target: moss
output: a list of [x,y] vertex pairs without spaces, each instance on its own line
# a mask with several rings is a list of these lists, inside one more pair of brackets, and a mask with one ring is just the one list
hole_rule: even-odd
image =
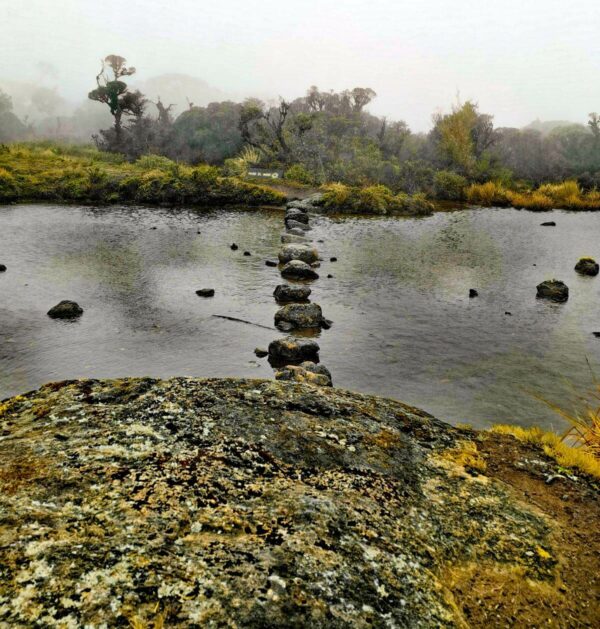
[[132,164],[120,157],[83,147],[55,147],[46,144],[10,145],[0,153],[0,202],[34,200],[94,203],[130,202],[134,203],[184,205],[282,205],[286,199],[283,194],[271,189],[222,176],[218,168],[205,165],[193,167],[179,164],[161,156],[147,155]]

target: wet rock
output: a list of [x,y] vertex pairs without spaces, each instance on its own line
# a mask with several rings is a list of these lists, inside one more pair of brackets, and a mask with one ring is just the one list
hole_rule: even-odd
[[200,296],[201,297],[213,297],[215,294],[215,289],[209,288],[201,288],[203,289],[196,290],[196,295]]
[[567,286],[564,282],[554,279],[552,280],[548,280],[541,283],[537,286],[537,297],[546,299],[557,302],[563,302],[567,301],[569,294],[569,290]]
[[600,331],[597,331],[593,332],[593,335],[598,338],[600,338]]
[[281,235],[281,241],[283,244],[296,243],[306,243],[310,240],[305,236],[298,235],[290,233],[285,233]]
[[600,268],[598,264],[594,259],[587,257],[579,260],[575,266],[575,271],[582,275],[590,276],[594,276],[598,275]]
[[266,260],[265,263],[266,266],[271,267],[277,267],[278,263],[275,261],[270,260]]
[[330,279],[334,277],[332,274],[327,274],[327,278]]
[[306,279],[311,280],[318,279],[319,275],[311,268],[311,266],[300,260],[293,260],[284,265],[281,271],[281,275],[285,278],[290,279],[297,279],[301,280]]
[[65,319],[72,319],[80,316],[83,312],[83,310],[76,302],[68,300],[63,300],[49,310],[46,314],[52,318]]
[[306,239],[308,240],[304,229],[296,228],[288,228],[288,229],[287,233],[294,236],[301,236]]
[[308,264],[314,263],[318,261],[318,253],[317,249],[309,245],[291,243],[283,246],[278,255],[279,261],[284,264],[293,260],[300,260]]
[[251,256],[251,253],[248,251],[244,251],[243,254],[245,256]]
[[280,302],[300,302],[308,300],[311,293],[310,287],[302,285],[294,286],[282,284],[276,287],[273,294],[276,300]]
[[309,224],[309,219],[308,215],[300,210],[296,209],[292,209],[285,212],[285,221],[294,220],[305,224]]
[[541,226],[556,226],[556,222],[554,221],[549,221],[541,223]]
[[323,195],[320,193],[316,193],[302,200],[294,200],[287,203],[287,208],[299,209],[305,212],[315,211],[319,209],[319,208],[322,203]]
[[0,272],[6,272],[7,269],[6,265],[2,264],[0,264]]
[[[286,228],[290,230],[295,230],[308,231],[312,228],[308,225],[293,219],[290,219],[285,221]],[[296,231],[292,233],[297,233]]]
[[474,298],[478,296],[478,291],[475,289],[471,288],[470,290],[469,288],[469,298]]
[[269,353],[268,350],[261,348],[257,348],[259,347],[255,348],[254,352],[257,357],[262,358],[268,356]]
[[234,251],[238,250],[239,248],[237,244],[235,243],[234,243],[230,245],[230,249]]
[[337,262],[338,258],[337,260],[337,257],[330,257],[330,262]]
[[321,326],[322,328],[327,330],[331,328],[333,324],[333,321],[329,319],[323,318],[322,318],[321,322]]
[[[274,376],[276,380],[283,381],[290,381],[317,386],[332,386],[332,382],[330,373],[326,368],[311,362],[304,362],[300,365],[288,365],[275,372]],[[317,371],[320,367],[324,371]]]
[[268,348],[269,358],[276,362],[281,362],[282,364],[293,363],[299,363],[306,360],[318,360],[318,356],[320,348],[317,342],[311,339],[299,338],[289,336],[282,339],[277,339],[271,342]]
[[288,331],[292,329],[315,328],[320,327],[323,316],[321,307],[315,303],[290,303],[279,309],[275,314],[275,325],[279,328]]

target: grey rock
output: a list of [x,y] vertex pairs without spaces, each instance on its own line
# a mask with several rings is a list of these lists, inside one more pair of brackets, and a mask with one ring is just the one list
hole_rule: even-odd
[[294,229],[298,229],[302,231],[308,231],[312,228],[310,226],[301,222],[300,222],[296,220],[290,219],[285,221],[286,228],[290,229],[290,230]]
[[309,219],[308,215],[300,210],[296,209],[291,209],[286,211],[285,216],[285,221],[294,220],[304,223],[308,225]]
[[537,297],[546,299],[557,302],[564,302],[568,300],[569,290],[567,286],[564,282],[554,279],[552,280],[548,280],[541,283],[537,286]]
[[0,272],[6,272],[7,269],[6,265],[2,264],[0,264]]
[[300,260],[309,264],[311,264],[317,261],[319,256],[317,249],[309,245],[292,243],[283,246],[278,255],[279,261],[284,264],[293,260]]
[[286,302],[300,302],[308,300],[311,293],[310,287],[302,285],[294,286],[282,284],[276,287],[273,294],[276,300],[283,303]]
[[306,360],[314,360],[318,358],[320,348],[317,342],[311,339],[299,338],[295,338],[291,336],[275,340],[270,343],[268,349],[270,359],[276,362],[280,361],[284,363],[289,362],[295,362],[299,363]]
[[83,312],[83,310],[76,302],[68,300],[63,300],[49,310],[47,313],[51,318],[68,319],[72,319],[80,316]]
[[196,291],[196,295],[200,296],[201,297],[210,297],[214,296],[215,292],[215,289],[209,288],[205,288],[197,290]]
[[293,260],[284,265],[281,271],[281,275],[285,278],[290,279],[307,279],[311,280],[318,279],[319,275],[307,264],[300,260]]
[[296,243],[306,243],[310,242],[308,238],[303,235],[299,235],[291,233],[285,233],[281,235],[281,241],[283,244]]
[[290,303],[279,309],[275,314],[275,325],[279,328],[287,331],[291,329],[316,328],[320,327],[323,317],[321,307],[315,303]]
[[576,272],[582,275],[593,276],[598,275],[600,268],[598,264],[594,259],[590,258],[581,258],[574,267]]

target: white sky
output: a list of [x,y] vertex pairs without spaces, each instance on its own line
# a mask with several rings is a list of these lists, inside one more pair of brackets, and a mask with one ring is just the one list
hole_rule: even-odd
[[478,101],[482,111],[494,114],[497,126],[521,126],[536,118],[584,121],[590,111],[600,111],[600,0],[361,0],[39,0],[0,0],[0,78],[34,80],[39,76],[38,63],[42,60],[59,68],[62,93],[73,99],[82,99],[93,85],[100,58],[111,53],[124,55],[138,70],[139,80],[172,71],[194,75],[239,98],[247,95],[292,97],[302,95],[309,85],[338,90],[359,85],[373,88],[379,96],[371,106],[372,112],[407,121],[413,130],[427,130],[432,113],[439,108],[447,109],[457,94]]

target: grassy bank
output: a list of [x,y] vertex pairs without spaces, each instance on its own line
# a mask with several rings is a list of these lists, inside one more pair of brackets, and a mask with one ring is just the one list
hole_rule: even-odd
[[533,190],[521,191],[511,190],[501,184],[494,182],[487,182],[483,184],[473,184],[467,188],[466,197],[469,203],[488,207],[493,206],[505,207],[510,206],[521,209],[538,210],[564,209],[571,210],[595,210],[600,209],[600,191],[594,190],[585,192],[581,189],[576,181],[567,181],[557,184],[544,184]]
[[90,147],[66,147],[44,144],[0,145],[0,203],[30,201],[74,202],[87,204],[130,203],[183,205],[281,205],[285,200],[284,195],[267,187],[245,182],[233,177],[224,177],[216,167],[202,165],[193,167],[180,164],[160,156],[144,156],[132,164],[118,155],[102,152]]
[[339,183],[332,183],[322,186],[323,198],[322,205],[328,210],[335,212],[366,214],[401,214],[415,216],[428,216],[435,210],[433,204],[422,194],[409,195],[404,193],[395,194],[384,185],[374,185],[362,188],[349,186]]

